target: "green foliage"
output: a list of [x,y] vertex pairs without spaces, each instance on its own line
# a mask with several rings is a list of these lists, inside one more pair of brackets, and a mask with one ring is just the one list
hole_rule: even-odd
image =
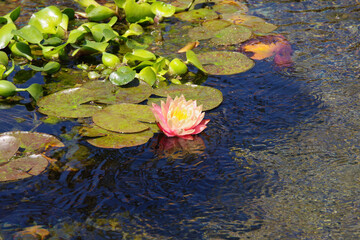
[[[153,131],[157,131],[154,117],[147,104],[158,102],[166,96],[174,97],[183,94],[186,99],[197,100],[206,111],[217,107],[223,100],[221,92],[215,88],[192,85],[197,81],[195,74],[189,71],[188,64],[194,65],[205,79],[207,74],[218,75],[236,74],[250,69],[255,63],[240,52],[216,51],[217,46],[235,46],[257,35],[267,34],[277,27],[260,18],[246,15],[247,7],[242,3],[227,3],[227,1],[214,0],[215,5],[211,8],[194,9],[188,2],[180,6],[175,2],[171,4],[153,0],[136,1],[132,0],[114,0],[114,7],[104,6],[93,0],[75,0],[86,12],[77,12],[76,16],[84,16],[86,20],[76,20],[74,10],[69,8],[62,10],[55,6],[48,6],[33,14],[27,24],[18,30],[14,23],[20,14],[20,7],[0,18],[0,89],[0,97],[10,97],[21,91],[27,91],[36,102],[39,112],[50,116],[62,118],[81,118],[92,117],[94,125],[84,127],[81,135],[94,138],[87,141],[97,147],[118,148],[143,144],[153,136]],[[185,54],[179,54],[171,60],[153,52],[161,38],[162,20],[174,16],[182,21],[191,22],[186,38],[194,42],[202,41],[198,51],[187,48]],[[43,97],[43,87],[39,84],[33,84],[24,89],[17,88],[12,82],[5,80],[19,63],[30,69],[30,76],[22,81],[26,82],[37,72],[42,72],[51,76],[55,80],[49,80],[45,86],[47,96]],[[79,69],[61,69],[71,60],[86,59],[78,65]],[[83,73],[77,82],[75,71]],[[14,142],[15,147],[17,139],[9,138],[3,141]],[[15,154],[10,149],[6,156]],[[152,93],[159,98],[151,98]],[[69,77],[62,77],[65,72]],[[149,26],[154,23],[158,25]]]

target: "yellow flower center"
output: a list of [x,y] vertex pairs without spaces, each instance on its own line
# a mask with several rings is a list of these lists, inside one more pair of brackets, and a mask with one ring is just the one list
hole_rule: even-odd
[[186,111],[183,109],[176,108],[173,112],[173,116],[177,118],[179,120],[183,120],[188,118],[188,114],[187,111]]

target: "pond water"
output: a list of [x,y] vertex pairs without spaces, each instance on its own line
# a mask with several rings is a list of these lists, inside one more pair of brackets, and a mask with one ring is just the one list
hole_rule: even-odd
[[[63,166],[62,171],[53,171],[20,181],[0,184],[0,228],[2,239],[11,239],[14,233],[28,226],[41,225],[50,231],[50,239],[360,239],[360,174],[359,139],[360,87],[359,80],[360,68],[359,49],[360,3],[356,0],[329,1],[295,0],[270,1],[248,0],[249,12],[279,26],[276,32],[285,36],[292,45],[294,66],[287,68],[278,68],[271,59],[257,61],[253,69],[245,73],[229,76],[210,76],[204,85],[218,88],[224,94],[224,102],[205,116],[211,120],[206,130],[185,149],[179,148],[185,142],[173,142],[158,134],[145,145],[117,150],[96,148],[86,143],[73,128],[78,125],[75,121],[65,121],[54,125],[42,123],[38,120],[42,115],[26,102],[12,106],[3,106],[0,111],[0,131],[22,130],[44,132],[56,135],[66,144],[65,148],[54,151],[53,155]],[[20,1],[13,2],[1,1],[1,16],[4,6],[21,5],[30,9],[44,5],[61,4],[54,1],[39,3]],[[18,86],[45,81],[40,73],[24,84],[20,82]],[[177,148],[165,149],[173,143]]]

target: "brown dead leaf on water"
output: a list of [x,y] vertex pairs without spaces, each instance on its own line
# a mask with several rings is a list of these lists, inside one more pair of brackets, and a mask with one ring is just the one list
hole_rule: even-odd
[[178,53],[186,52],[187,51],[197,47],[200,43],[198,42],[200,41],[193,41],[195,42],[190,42],[182,48],[179,50],[178,49]]
[[40,225],[36,225],[34,226],[28,227],[23,230],[16,233],[15,232],[14,239],[22,239],[27,236],[32,236],[38,239],[44,240],[50,233],[47,229],[43,228],[44,227]]

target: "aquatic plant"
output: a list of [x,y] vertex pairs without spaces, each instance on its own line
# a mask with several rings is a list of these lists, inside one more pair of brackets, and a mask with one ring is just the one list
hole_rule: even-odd
[[205,114],[202,110],[202,105],[198,106],[197,105],[196,101],[190,100],[188,102],[182,94],[180,97],[176,97],[173,99],[168,95],[166,102],[161,101],[161,106],[153,103],[151,109],[155,116],[158,125],[162,132],[169,137],[172,137],[193,138],[189,135],[194,135],[200,133],[206,128],[206,124],[211,120],[203,119]]

